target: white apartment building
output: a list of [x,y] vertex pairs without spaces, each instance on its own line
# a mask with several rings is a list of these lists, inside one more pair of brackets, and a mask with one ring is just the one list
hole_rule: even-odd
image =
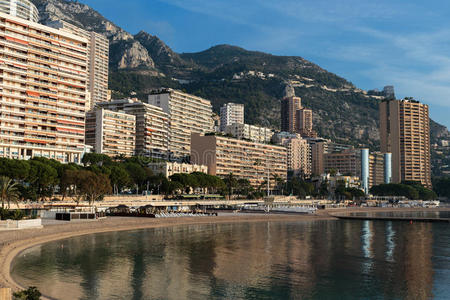
[[205,165],[189,164],[185,163],[171,162],[160,162],[156,163],[150,163],[148,166],[154,174],[163,174],[167,179],[174,174],[181,173],[189,174],[195,172],[201,172],[207,174],[208,172],[208,167]]
[[156,158],[168,158],[169,136],[169,119],[168,114],[163,111],[162,108],[146,103],[144,103],[136,99],[121,99],[98,103],[97,106],[114,111],[121,111],[136,116],[136,129],[135,133],[136,137],[136,146],[135,151],[136,155],[141,155]]
[[85,132],[85,119],[87,95],[86,89],[87,83],[87,47],[88,41],[84,38],[59,30],[4,13],[0,13],[0,157],[23,159],[39,156],[58,160],[62,162],[72,162],[79,163],[85,150],[84,138]]
[[257,142],[266,143],[270,142],[272,137],[274,133],[272,129],[268,128],[245,124],[233,123],[235,124],[230,125],[226,127],[224,132],[233,136],[239,139],[243,139]]
[[203,134],[213,132],[214,125],[212,108],[211,104],[208,100],[173,89],[162,89],[152,91],[148,97],[148,103],[162,108],[163,111],[169,115],[169,150],[171,158],[180,159],[187,158],[190,154],[191,142],[191,133],[196,133]]
[[244,124],[244,104],[228,103],[223,105],[220,109],[220,131],[225,131],[227,126],[229,126],[236,123],[239,124]]
[[87,114],[86,121],[86,144],[94,147],[94,152],[114,156],[122,155],[127,156],[133,156],[135,151],[135,141],[136,119],[134,115],[104,109],[98,107]]
[[0,12],[3,13],[33,22],[39,22],[39,14],[38,10],[32,2],[28,0],[0,0]]
[[59,20],[48,22],[46,25],[63,30],[87,39],[88,41],[87,47],[88,51],[87,62],[88,60],[88,80],[87,87],[90,94],[90,103],[89,105],[90,109],[94,108],[95,104],[101,102],[108,101],[108,86],[109,54],[109,41],[104,35],[94,32],[84,30],[74,25],[64,21]]

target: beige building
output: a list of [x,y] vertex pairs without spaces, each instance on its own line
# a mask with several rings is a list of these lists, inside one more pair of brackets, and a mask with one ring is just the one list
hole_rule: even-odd
[[183,163],[171,162],[160,162],[156,163],[150,163],[148,166],[154,174],[163,174],[167,179],[174,174],[180,173],[184,173],[189,174],[195,172],[199,172],[207,174],[208,172],[208,167],[205,165],[200,165]]
[[169,150],[172,158],[179,159],[185,158],[190,155],[191,139],[191,133],[196,133],[203,134],[213,132],[214,126],[211,102],[205,99],[176,90],[170,89],[153,90],[148,97],[148,103],[162,108],[163,111],[169,115]]
[[262,183],[267,182],[268,174],[270,177],[270,187],[273,189],[275,185],[273,178],[274,175],[286,180],[287,172],[287,152],[285,147],[259,143],[220,136],[212,135],[202,136],[198,134],[193,134],[191,141],[191,162],[196,164],[207,165],[209,174],[224,177],[231,173],[237,178],[248,179],[253,187],[258,188]]
[[135,152],[135,142],[136,116],[120,112],[108,110],[101,108],[96,108],[87,114],[86,121],[86,144],[94,147],[94,152],[113,156],[117,156],[121,155],[126,156],[133,156]]
[[333,170],[342,175],[357,176],[359,177],[361,172],[360,151],[353,149],[349,149],[341,152],[333,153],[324,153],[324,169],[325,173],[329,173]]
[[310,146],[311,160],[311,173],[314,175],[322,175],[325,171],[324,158],[324,154],[328,152],[328,149],[329,141],[325,139],[317,138],[309,138],[307,140]]
[[39,20],[39,14],[38,10],[32,2],[28,0],[0,0],[0,12],[3,13],[26,20],[37,23]]
[[317,135],[313,130],[313,114],[311,109],[302,108],[302,109],[297,110],[296,115],[296,126],[297,132],[301,134],[304,137],[317,137]]
[[389,100],[383,101],[380,105],[380,126],[381,152],[392,152],[392,182],[397,183],[404,181],[414,181],[422,183],[425,187],[431,187],[430,137],[429,110],[428,106],[412,99],[406,99],[402,100]]
[[223,105],[220,109],[220,131],[225,131],[227,127],[236,123],[239,124],[244,124],[244,104],[228,103]]
[[88,57],[87,56],[88,66],[88,81],[87,85],[91,101],[89,106],[92,110],[96,103],[108,101],[108,77],[109,55],[109,41],[104,35],[94,32],[84,30],[76,26],[61,20],[53,21],[47,23],[48,26],[63,30],[87,39]]
[[281,143],[286,147],[287,151],[287,164],[288,172],[291,176],[295,177],[299,177],[306,178],[310,177],[312,173],[311,157],[310,146],[307,140],[302,138],[299,136],[295,138],[286,139]]
[[224,132],[233,136],[239,139],[244,139],[257,142],[266,143],[270,142],[272,137],[274,133],[272,129],[268,128],[262,127],[246,124],[233,123],[233,124],[226,127]]
[[136,147],[135,151],[136,155],[141,155],[156,158],[168,158],[169,128],[169,124],[168,115],[159,107],[146,103],[144,103],[136,99],[122,99],[99,103],[97,105],[104,108],[115,111],[120,111],[136,116]]
[[85,119],[87,95],[86,91],[87,81],[87,40],[81,37],[6,14],[0,12],[0,81],[1,85],[0,96],[0,156],[21,159],[26,159],[36,156],[40,156],[58,160],[62,162],[72,162],[79,163],[84,150]]

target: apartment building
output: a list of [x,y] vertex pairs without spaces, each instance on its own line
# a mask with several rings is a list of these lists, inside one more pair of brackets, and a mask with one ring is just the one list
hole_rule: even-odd
[[28,0],[0,0],[0,12],[3,13],[36,23],[39,21],[39,14],[38,10],[32,2]]
[[313,114],[311,109],[303,108],[300,109],[296,111],[296,131],[302,135],[302,137],[313,137],[311,138],[317,137],[317,133],[313,130]]
[[301,101],[301,97],[291,96],[290,97],[286,97],[281,100],[281,131],[294,133],[297,132],[297,111],[302,108]]
[[431,180],[430,127],[428,105],[423,104],[415,100],[409,98],[401,100],[385,100],[380,105],[380,130],[381,152],[387,152],[392,153],[392,182],[397,183],[405,181],[415,181],[420,183],[429,188],[432,186]]
[[286,139],[281,144],[286,147],[287,151],[287,163],[288,175],[295,177],[309,178],[312,174],[312,168],[310,146],[307,140],[299,137]]
[[341,152],[333,153],[324,153],[324,169],[325,173],[329,173],[334,170],[342,175],[357,176],[358,178],[361,174],[361,168],[360,151],[353,149],[348,149]]
[[87,114],[86,121],[86,144],[94,147],[94,151],[97,153],[105,154],[113,157],[122,155],[125,156],[133,156],[135,152],[135,144],[136,116],[120,112],[108,110],[98,107]]
[[136,116],[136,129],[135,133],[136,137],[136,146],[135,151],[136,155],[141,155],[154,158],[168,159],[169,135],[169,119],[168,114],[163,111],[162,108],[146,103],[144,103],[136,99],[119,99],[106,102],[97,103],[97,106],[114,111],[120,111]]
[[202,136],[199,134],[192,134],[191,143],[191,163],[208,166],[208,174],[224,177],[231,173],[238,178],[248,179],[253,187],[258,188],[269,178],[270,189],[274,189],[276,183],[273,179],[274,175],[286,180],[287,172],[287,152],[285,147],[242,140],[228,137],[213,135]]
[[214,125],[212,116],[213,116],[211,103],[208,100],[173,89],[162,89],[152,91],[148,97],[148,103],[161,108],[169,117],[169,150],[171,158],[180,160],[188,157],[191,152],[191,133],[196,133],[203,134],[213,132]]
[[227,127],[231,125],[236,123],[239,124],[244,124],[244,104],[228,103],[223,105],[220,109],[220,131],[225,131]]
[[325,139],[319,138],[307,138],[307,140],[310,146],[311,160],[311,173],[314,175],[322,175],[325,171],[324,158],[324,154],[328,152],[328,147],[330,143],[330,141]]
[[224,131],[226,134],[230,134],[234,137],[240,139],[244,139],[257,142],[264,143],[270,142],[272,137],[274,133],[272,129],[258,126],[251,125],[247,124],[234,123],[226,127]]
[[154,174],[163,174],[167,179],[174,174],[181,173],[189,174],[195,172],[199,172],[207,174],[208,172],[208,167],[205,165],[190,164],[186,163],[170,162],[160,162],[147,164]]
[[85,150],[84,142],[86,103],[88,97],[86,92],[87,80],[87,40],[81,37],[20,18],[6,14],[0,13],[0,132],[0,156],[21,159],[26,159],[36,156],[40,156],[58,160],[62,162],[80,162],[81,157]]
[[108,101],[108,89],[109,45],[109,41],[104,35],[94,32],[84,30],[70,23],[60,20],[47,22],[46,25],[69,32],[78,36],[86,38],[88,42],[87,46],[88,50],[88,54],[87,58],[88,64],[88,78],[87,87],[90,94],[90,109],[94,108],[95,104],[101,102]]

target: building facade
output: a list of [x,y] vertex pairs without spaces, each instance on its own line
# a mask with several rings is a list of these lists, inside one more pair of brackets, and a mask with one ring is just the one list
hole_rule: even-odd
[[273,179],[274,175],[286,180],[287,172],[287,153],[285,147],[259,143],[220,136],[212,135],[202,136],[198,134],[193,134],[191,140],[191,162],[196,164],[207,165],[209,174],[224,177],[231,173],[237,178],[248,179],[250,183],[253,187],[258,188],[269,179],[270,188],[274,189],[276,183]]
[[207,174],[208,172],[208,167],[205,165],[189,164],[185,163],[171,162],[160,162],[154,163],[147,164],[154,174],[163,174],[167,179],[174,174],[181,173],[189,174],[195,172],[199,172]]
[[98,103],[97,106],[114,111],[121,111],[136,116],[136,129],[135,133],[136,139],[136,145],[135,154],[149,157],[166,159],[168,158],[169,144],[169,123],[168,114],[163,111],[162,108],[146,103],[144,103],[136,99],[121,99]]
[[430,142],[430,133],[429,110],[428,106],[412,99],[405,99],[403,100],[386,100],[380,103],[380,130],[381,152],[392,153],[392,183],[399,183],[405,181],[414,181],[419,182],[426,187],[431,187],[431,165]]
[[294,133],[297,132],[297,111],[302,108],[301,102],[301,98],[295,96],[286,97],[281,100],[281,131]]
[[309,143],[304,139],[300,137],[285,139],[281,144],[286,147],[287,151],[287,163],[288,175],[294,177],[298,177],[307,178],[311,177],[312,173],[311,155]]
[[324,158],[324,154],[328,152],[328,149],[329,141],[325,139],[317,138],[308,138],[307,140],[310,146],[311,160],[311,173],[318,176],[322,175],[325,171]]
[[244,124],[244,104],[228,103],[223,105],[220,109],[220,131],[225,131],[227,127],[236,123],[239,124]]
[[81,37],[6,14],[0,12],[0,80],[1,84],[0,119],[0,156],[21,159],[26,159],[36,156],[40,156],[58,160],[62,162],[72,162],[79,163],[85,150],[84,136],[85,132],[85,115],[87,107],[87,40]]
[[152,91],[148,97],[148,103],[161,108],[164,112],[168,114],[169,120],[169,150],[171,158],[179,160],[187,158],[191,153],[191,133],[196,133],[203,134],[213,132],[214,125],[212,117],[213,116],[211,103],[208,100],[173,89],[162,89]]
[[311,109],[302,108],[302,109],[297,110],[296,115],[296,131],[304,137],[317,137],[317,135],[313,130],[313,114]]
[[63,30],[87,39],[88,57],[87,56],[88,66],[88,78],[87,87],[90,94],[90,109],[94,108],[95,104],[101,102],[108,101],[108,89],[109,45],[109,41],[104,35],[94,32],[84,30],[74,25],[59,19],[58,21],[51,21],[46,24],[49,26]]
[[262,143],[266,143],[270,142],[272,137],[274,133],[272,129],[268,128],[262,127],[246,124],[233,123],[233,124],[226,127],[224,132],[233,136],[239,139],[244,139]]
[[32,2],[28,0],[0,0],[0,12],[3,13],[26,20],[37,23],[39,20],[39,14],[38,10]]
[[120,112],[108,110],[101,108],[96,108],[87,114],[86,121],[86,144],[94,147],[94,151],[97,153],[105,154],[109,156],[120,156],[120,155],[129,157],[134,155],[135,151],[136,116]]

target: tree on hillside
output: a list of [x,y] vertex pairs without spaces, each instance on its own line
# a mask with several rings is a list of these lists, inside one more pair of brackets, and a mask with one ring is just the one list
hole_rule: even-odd
[[9,209],[11,200],[17,204],[17,201],[19,197],[19,192],[17,188],[17,184],[13,182],[13,180],[5,176],[1,176],[0,179],[0,198],[2,205],[2,209],[4,209],[5,203],[5,201],[8,205],[8,209]]

